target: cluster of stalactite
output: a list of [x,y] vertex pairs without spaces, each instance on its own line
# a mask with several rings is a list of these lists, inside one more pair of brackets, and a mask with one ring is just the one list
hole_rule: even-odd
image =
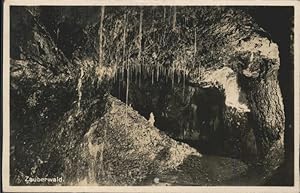
[[[111,21],[105,21],[105,7],[101,7],[100,16],[99,28],[98,32],[99,36],[99,66],[105,65],[116,66],[116,70],[113,74],[114,81],[120,83],[124,81],[128,90],[131,81],[135,81],[141,86],[143,79],[150,79],[153,84],[165,78],[165,82],[171,81],[173,87],[175,82],[181,82],[184,90],[190,66],[194,68],[197,60],[197,26],[194,20],[188,21],[190,17],[184,16],[185,28],[176,26],[178,16],[176,7],[163,7],[162,10],[146,9],[148,15],[144,16],[144,8],[142,7],[123,10],[123,15],[113,16],[117,21],[113,28],[105,29],[105,23]],[[180,44],[179,31],[186,30],[187,36],[193,37],[191,43],[187,39],[188,45],[176,56],[172,53],[161,53],[160,49],[164,47],[167,49],[177,46],[167,44],[173,43]],[[166,26],[159,28],[157,25],[157,14],[162,14],[162,23]],[[109,46],[108,41],[113,42],[117,42],[117,45]],[[113,30],[108,36],[102,31]],[[130,21],[134,18],[136,19],[137,27]],[[177,36],[174,42],[172,42],[172,36]],[[150,30],[149,27],[149,14],[151,18],[150,22]],[[106,41],[106,45],[103,45],[104,38]],[[200,65],[198,71],[200,76]],[[147,23],[144,26],[143,22]],[[132,30],[137,29],[137,32]],[[129,102],[126,99],[126,104]],[[189,22],[193,24],[187,24]]]

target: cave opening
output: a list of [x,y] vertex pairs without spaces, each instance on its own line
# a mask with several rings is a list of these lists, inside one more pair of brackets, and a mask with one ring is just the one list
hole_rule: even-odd
[[[225,103],[225,96],[216,88],[202,88],[189,84],[181,75],[175,74],[173,79],[167,76],[161,76],[154,80],[150,75],[145,73],[141,79],[138,74],[132,72],[129,83],[128,96],[128,105],[132,106],[141,115],[148,120],[154,118],[154,126],[177,141],[186,143],[195,148],[200,152],[206,154],[222,154],[223,150],[224,136],[223,114]],[[115,80],[112,89],[112,95],[126,103],[126,87],[127,72],[126,69],[122,79],[120,73]]]

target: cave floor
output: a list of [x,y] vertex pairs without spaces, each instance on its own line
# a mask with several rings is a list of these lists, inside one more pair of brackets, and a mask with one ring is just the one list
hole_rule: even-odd
[[[244,166],[241,161],[236,160],[229,158],[217,156],[207,155],[202,155],[202,157],[191,156],[187,158],[184,162],[178,169],[174,170],[162,175],[155,176],[151,175],[140,184],[139,185],[167,186],[219,186],[217,185],[226,186],[245,186],[262,185],[265,179],[263,173],[257,168]],[[157,183],[157,177],[160,180]]]

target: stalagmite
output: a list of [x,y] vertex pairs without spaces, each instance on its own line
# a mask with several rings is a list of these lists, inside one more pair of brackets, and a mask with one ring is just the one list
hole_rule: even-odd
[[149,118],[149,120],[148,120],[152,127],[153,125],[154,127],[155,119],[153,112],[151,112]]

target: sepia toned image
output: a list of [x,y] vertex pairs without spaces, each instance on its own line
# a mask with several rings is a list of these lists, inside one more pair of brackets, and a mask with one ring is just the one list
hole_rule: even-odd
[[294,26],[295,6],[242,6],[134,5],[97,5],[91,6],[51,5],[14,5],[9,8],[9,186],[18,187],[39,186],[107,187],[116,186],[133,187],[178,186],[182,187],[225,186],[272,186],[295,187],[294,71]]

